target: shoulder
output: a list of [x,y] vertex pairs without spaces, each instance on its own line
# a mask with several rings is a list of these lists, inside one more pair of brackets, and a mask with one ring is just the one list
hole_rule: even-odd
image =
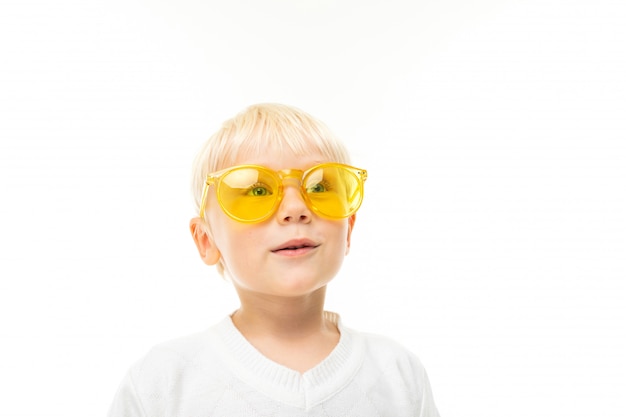
[[385,361],[404,362],[412,364],[412,366],[420,368],[423,367],[417,355],[405,346],[392,338],[384,335],[369,333],[361,333],[366,351],[369,355],[374,357],[381,361]]
[[359,346],[366,360],[386,365],[391,362],[396,363],[403,363],[410,364],[412,368],[423,369],[422,365],[416,354],[410,350],[405,346],[389,336],[365,331],[360,331],[345,325],[339,315],[335,314],[336,323],[341,333],[356,346]]
[[145,388],[157,386],[163,384],[170,385],[172,381],[178,381],[182,379],[193,379],[200,371],[205,372],[217,373],[221,372],[220,363],[215,354],[216,337],[212,328],[203,331],[162,342],[152,347],[129,368],[129,375],[137,386]]
[[137,369],[145,369],[146,365],[161,365],[160,367],[171,365],[185,366],[185,364],[192,363],[202,356],[207,347],[206,340],[209,335],[206,331],[183,336],[162,342],[151,347],[137,362],[133,367]]
[[361,366],[354,379],[354,385],[358,386],[358,391],[366,394],[369,399],[383,410],[393,410],[389,415],[408,415],[407,410],[412,410],[409,415],[430,416],[439,416],[434,402],[427,372],[416,354],[397,341],[387,336],[345,329],[360,347],[362,358]]
[[406,347],[394,339],[384,335],[357,331],[346,329],[346,331],[352,332],[362,348],[364,372],[375,374],[379,376],[404,382],[404,384],[413,385],[422,385],[427,378],[425,369],[417,354]]
[[108,416],[166,416],[175,415],[179,406],[188,403],[195,404],[200,389],[205,393],[203,398],[207,400],[220,396],[223,389],[223,379],[230,377],[215,354],[216,337],[212,327],[205,331],[159,343],[153,347],[131,366],[118,388]]

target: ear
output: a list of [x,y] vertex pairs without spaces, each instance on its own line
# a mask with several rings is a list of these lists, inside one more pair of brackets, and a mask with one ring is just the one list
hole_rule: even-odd
[[354,214],[348,218],[348,230],[347,235],[346,248],[345,255],[348,255],[350,248],[352,231],[356,220],[356,214]]
[[190,230],[200,256],[203,262],[208,265],[215,265],[220,259],[221,255],[213,240],[207,223],[202,219],[197,217],[190,220]]

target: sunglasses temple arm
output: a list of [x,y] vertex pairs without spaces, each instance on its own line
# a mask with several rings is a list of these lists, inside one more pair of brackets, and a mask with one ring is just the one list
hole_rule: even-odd
[[204,220],[204,213],[206,209],[206,202],[208,194],[208,190],[210,185],[208,181],[207,181],[203,189],[202,197],[200,206],[200,210],[199,217]]

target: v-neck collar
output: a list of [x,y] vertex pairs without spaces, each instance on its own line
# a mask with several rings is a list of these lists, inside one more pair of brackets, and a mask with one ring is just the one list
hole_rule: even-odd
[[333,395],[350,382],[363,362],[363,343],[358,333],[344,327],[339,316],[331,312],[324,312],[325,318],[336,324],[340,334],[339,342],[324,360],[308,371],[301,373],[270,360],[249,343],[234,325],[229,315],[210,330],[217,336],[218,343],[216,347],[221,358],[227,367],[233,371],[238,378],[255,389],[276,400],[298,408],[309,409]]

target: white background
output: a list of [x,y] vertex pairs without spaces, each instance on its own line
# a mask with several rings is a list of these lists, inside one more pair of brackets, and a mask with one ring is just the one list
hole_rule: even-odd
[[198,258],[187,228],[192,212],[189,181],[192,158],[202,143],[223,121],[251,103],[271,101],[298,106],[326,122],[352,149],[353,163],[370,171],[365,201],[357,221],[351,253],[329,290],[328,309],[340,312],[349,327],[389,335],[416,352],[426,366],[442,417],[581,416],[626,416],[626,215],[626,11],[622,1],[491,0],[391,1],[184,0],[44,1],[3,1],[0,14],[0,416],[103,416],[126,369],[155,343],[206,328],[237,307],[234,291]]

